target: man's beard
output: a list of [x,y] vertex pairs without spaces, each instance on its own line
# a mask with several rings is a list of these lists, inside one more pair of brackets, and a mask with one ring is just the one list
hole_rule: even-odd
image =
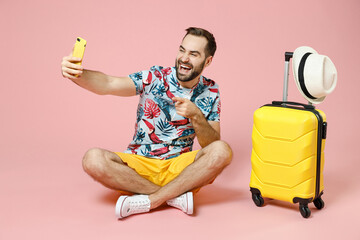
[[[204,67],[206,59],[200,65],[200,66],[194,68],[192,64],[185,64],[177,60],[176,61],[175,65],[176,69],[176,75],[178,80],[182,82],[186,82],[190,81],[194,79],[200,75]],[[187,76],[188,75],[181,75],[179,72],[180,64],[186,65],[191,67],[191,74]]]

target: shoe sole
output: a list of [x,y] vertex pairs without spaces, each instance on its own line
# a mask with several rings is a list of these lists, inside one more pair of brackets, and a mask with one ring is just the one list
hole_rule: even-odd
[[193,194],[192,192],[188,192],[186,193],[187,203],[187,209],[186,213],[190,215],[193,214]]
[[120,196],[118,200],[117,201],[115,209],[115,213],[117,218],[120,219],[124,218],[121,213],[121,211],[123,204],[128,196]]

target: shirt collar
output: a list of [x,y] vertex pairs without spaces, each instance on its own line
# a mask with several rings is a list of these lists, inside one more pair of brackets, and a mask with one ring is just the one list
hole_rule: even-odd
[[[203,80],[204,82],[204,77],[201,75],[197,84],[192,87],[190,92],[192,92],[198,88],[204,85]],[[173,69],[172,74],[173,74],[173,78],[175,79],[178,86],[182,89],[184,89],[184,88],[184,87],[181,86],[177,78],[176,73],[176,69],[175,67],[171,68]],[[189,88],[185,88],[186,90],[187,89]]]

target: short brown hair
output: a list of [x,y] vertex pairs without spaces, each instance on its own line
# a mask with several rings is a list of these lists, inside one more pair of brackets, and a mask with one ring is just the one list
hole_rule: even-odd
[[216,49],[217,48],[215,39],[213,35],[213,34],[206,30],[201,28],[191,27],[190,27],[186,29],[187,34],[183,37],[185,38],[188,35],[201,36],[206,38],[207,40],[207,45],[205,51],[207,56],[214,56]]

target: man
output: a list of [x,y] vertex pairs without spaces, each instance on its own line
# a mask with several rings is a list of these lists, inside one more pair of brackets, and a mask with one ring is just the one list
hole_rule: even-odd
[[[78,85],[97,94],[104,95],[108,94],[120,96],[127,96],[140,95],[140,101],[138,107],[134,138],[125,152],[111,152],[103,149],[95,148],[88,150],[83,159],[83,167],[88,174],[108,188],[135,193],[119,197],[116,206],[116,214],[118,218],[123,218],[133,214],[147,212],[165,203],[169,205],[180,209],[188,214],[193,214],[193,197],[192,192],[213,181],[231,161],[232,151],[228,144],[220,140],[220,99],[218,85],[213,81],[202,76],[203,70],[211,64],[216,48],[216,43],[212,34],[202,28],[188,28],[181,44],[176,58],[175,67],[169,68],[154,66],[148,71],[144,71],[132,74],[127,77],[119,77],[109,76],[97,71],[86,70],[81,66],[76,64],[80,59],[69,56],[63,58],[62,65],[62,75]],[[195,135],[202,148],[201,150],[191,151]]]

